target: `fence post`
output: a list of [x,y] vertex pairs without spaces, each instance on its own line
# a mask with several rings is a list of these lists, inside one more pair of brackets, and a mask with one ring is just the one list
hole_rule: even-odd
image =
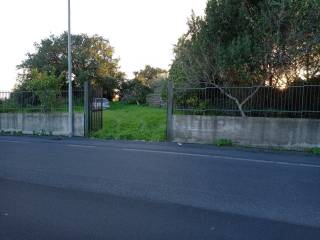
[[168,81],[167,92],[167,141],[172,141],[173,139],[173,96],[173,84],[172,80],[170,80]]
[[90,82],[86,81],[84,83],[84,133],[85,137],[89,137],[89,119],[90,121],[89,112],[89,83]]
[[301,103],[300,114],[300,118],[303,118],[304,116],[304,102],[305,88],[305,83],[303,83],[302,99]]
[[104,128],[103,127],[103,89],[100,89],[101,104],[100,119],[100,129]]

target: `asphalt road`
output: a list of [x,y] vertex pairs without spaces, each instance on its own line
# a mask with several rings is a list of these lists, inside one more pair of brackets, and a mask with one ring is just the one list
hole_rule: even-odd
[[0,137],[0,239],[237,239],[291,239],[320,239],[320,157],[299,153],[277,153],[259,150],[245,149],[215,148],[210,146],[144,143],[140,142],[122,142],[110,141],[106,142],[78,139],[58,139],[23,137]]

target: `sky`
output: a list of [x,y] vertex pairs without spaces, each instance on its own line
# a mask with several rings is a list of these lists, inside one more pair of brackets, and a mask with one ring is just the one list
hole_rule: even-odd
[[[97,34],[109,40],[111,45],[115,48],[115,56],[120,58],[121,70],[125,72],[130,79],[132,72],[142,69],[147,64],[157,67],[168,69],[173,57],[173,46],[181,35],[187,31],[187,19],[191,14],[192,10],[198,15],[203,15],[207,0],[71,0],[72,10],[72,34],[85,33],[90,35]],[[67,30],[67,0],[5,0],[0,2],[0,91],[12,89],[16,81],[17,73],[16,67],[25,57],[26,53],[34,51],[34,43],[52,34],[58,35]]]

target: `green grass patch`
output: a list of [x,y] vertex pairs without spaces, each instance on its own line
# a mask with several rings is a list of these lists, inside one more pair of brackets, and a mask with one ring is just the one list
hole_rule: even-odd
[[312,148],[311,150],[311,154],[312,153],[316,155],[320,155],[320,148],[318,147],[314,148]]
[[104,111],[103,129],[93,134],[93,137],[103,139],[128,140],[162,141],[166,140],[165,139],[166,125],[166,110],[164,109],[148,107],[149,106],[127,105],[119,103],[112,103],[109,110]]
[[216,146],[220,147],[233,146],[233,142],[231,140],[227,139],[219,139],[215,141],[214,144]]

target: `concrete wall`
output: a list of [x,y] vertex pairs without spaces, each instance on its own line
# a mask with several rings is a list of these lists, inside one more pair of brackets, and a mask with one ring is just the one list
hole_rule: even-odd
[[216,140],[223,139],[227,139],[231,140],[235,143],[242,145],[263,146],[267,146],[295,148],[320,147],[320,120],[306,119],[263,118],[251,118],[231,117],[209,116],[173,115],[173,135],[174,141],[177,141],[193,143],[212,143]]
[[[45,131],[47,133],[52,133],[53,135],[66,136],[68,135],[68,113],[0,113],[0,131],[11,131],[21,132],[24,134],[33,134],[34,131],[37,132]],[[74,113],[74,132],[75,136],[84,136],[84,113]]]
[[148,94],[146,97],[147,104],[152,107],[165,107],[166,105],[166,101],[163,101],[161,94]]

